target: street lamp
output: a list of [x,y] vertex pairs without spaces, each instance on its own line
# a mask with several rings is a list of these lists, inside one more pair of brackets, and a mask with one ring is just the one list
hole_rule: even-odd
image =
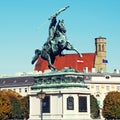
[[44,93],[41,89],[41,91],[37,93],[37,97],[38,96],[40,100],[41,112],[41,120],[43,120],[43,116],[42,107],[43,106],[42,101],[45,97],[45,91]]

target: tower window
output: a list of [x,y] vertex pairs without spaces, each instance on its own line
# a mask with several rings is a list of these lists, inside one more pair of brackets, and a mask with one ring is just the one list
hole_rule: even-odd
[[99,51],[101,51],[101,45],[99,45]]
[[104,49],[104,45],[102,45],[102,51],[106,51]]

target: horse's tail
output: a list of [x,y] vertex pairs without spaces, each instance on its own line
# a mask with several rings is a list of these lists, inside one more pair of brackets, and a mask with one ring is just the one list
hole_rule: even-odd
[[41,54],[41,50],[37,49],[35,51],[35,56],[33,58],[31,63],[34,64],[37,59],[38,59]]

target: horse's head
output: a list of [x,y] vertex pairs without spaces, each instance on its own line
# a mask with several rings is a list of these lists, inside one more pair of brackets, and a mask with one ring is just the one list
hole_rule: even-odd
[[64,34],[66,33],[66,29],[64,24],[64,20],[59,20],[56,28],[58,31]]

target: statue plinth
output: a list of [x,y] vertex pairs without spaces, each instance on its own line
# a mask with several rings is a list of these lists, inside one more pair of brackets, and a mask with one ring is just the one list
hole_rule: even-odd
[[[32,119],[40,120],[42,115],[45,120],[81,120],[90,120],[90,91],[87,87],[84,82],[84,76],[82,73],[78,73],[78,72],[70,68],[69,69],[65,69],[61,71],[53,71],[48,73],[44,73],[38,76],[35,76],[34,79],[35,80],[34,84],[31,88],[30,99],[30,116],[29,120],[34,120]],[[41,101],[43,101],[43,107],[40,106],[42,106],[40,103],[41,99],[39,99],[38,94],[41,90],[44,94],[45,92],[45,98]],[[41,112],[42,109],[43,114],[40,114]]]
[[61,71],[57,71],[46,73],[41,74],[43,75],[35,76],[34,79],[34,83],[32,87],[31,88],[32,90],[47,89],[53,88],[56,89],[65,88],[72,87],[76,87],[87,88],[87,87],[84,82],[83,77],[83,75],[82,75],[73,69],[69,68],[68,69],[64,69]]

